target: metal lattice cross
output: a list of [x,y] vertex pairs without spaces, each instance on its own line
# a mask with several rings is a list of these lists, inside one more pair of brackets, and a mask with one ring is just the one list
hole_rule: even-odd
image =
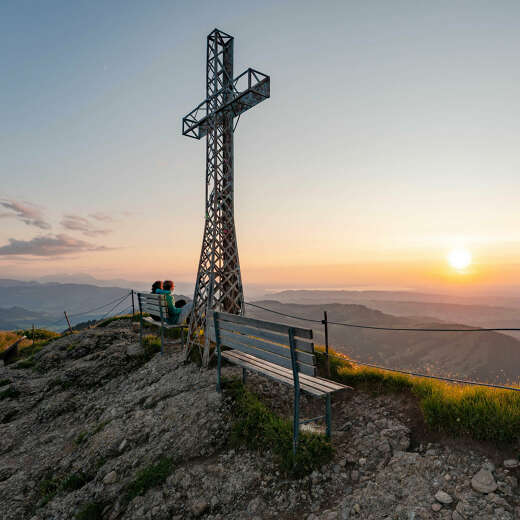
[[233,149],[234,119],[270,96],[270,78],[264,74],[250,68],[233,79],[233,37],[215,28],[207,37],[206,99],[182,119],[182,135],[200,139],[206,135],[206,204],[204,233],[191,314],[185,355],[188,356],[195,344],[202,355],[203,365],[208,366],[210,355],[209,335],[206,330],[206,317],[213,310],[243,314],[243,292],[234,219],[234,192]]

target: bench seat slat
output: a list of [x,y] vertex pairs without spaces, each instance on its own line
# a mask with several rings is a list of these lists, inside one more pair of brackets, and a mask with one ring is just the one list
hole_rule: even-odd
[[154,294],[138,293],[139,298],[143,301],[156,302],[165,302],[166,300],[166,295],[162,294]]
[[[223,321],[219,321],[219,328],[222,330],[227,330],[239,332],[253,336],[255,336],[270,340],[276,343],[289,347],[289,341],[287,333],[282,334],[271,332],[248,326],[240,325],[234,323]],[[296,349],[313,354],[314,352],[314,345],[310,342],[295,338],[295,345]]]
[[[171,324],[163,323],[163,328],[167,329],[178,328],[185,328],[188,326],[185,324]],[[143,321],[156,326],[161,326],[161,322],[157,321],[150,317],[143,317]]]
[[[347,389],[351,389],[351,387],[318,377],[314,377],[299,373],[300,383],[313,386],[315,388],[320,390],[325,393],[333,393]],[[274,371],[278,369],[285,371],[286,369],[280,367],[272,363],[262,361],[263,365]],[[253,361],[255,358],[249,354],[237,352],[234,356],[244,358],[242,359]],[[292,382],[292,371],[290,371],[291,380]],[[223,351],[222,355],[224,355]]]
[[[232,350],[222,352],[222,357],[242,367],[259,373],[289,386],[294,386],[294,382],[292,376],[292,371],[270,363],[267,365],[261,360],[252,356],[251,359],[243,357],[241,352]],[[305,383],[301,382],[300,385],[301,390],[311,394],[317,397],[321,397],[327,394]],[[277,367],[277,369],[273,370],[270,365]]]
[[146,305],[150,306],[167,308],[168,307],[167,302],[147,300],[141,300],[141,305]]
[[141,303],[141,308],[143,312],[148,312],[159,315],[162,308],[163,314],[166,314],[168,311],[167,307],[160,307],[156,305],[147,304],[145,303]]
[[296,337],[311,339],[314,337],[311,329],[304,329],[297,327],[293,327],[286,325],[279,323],[263,321],[258,319],[248,318],[228,313],[218,312],[217,317],[220,322],[226,321],[234,323],[272,331],[284,334],[288,334],[289,329],[293,328],[295,336]]
[[[250,354],[258,358],[275,363],[289,369],[292,369],[292,362],[290,357],[285,357],[263,349],[266,344],[258,340],[246,336],[234,334],[226,331],[220,330],[220,338],[221,344]],[[309,375],[314,376],[316,372],[315,366],[303,363],[298,361],[299,371]],[[308,354],[299,352],[298,355],[310,355]]]

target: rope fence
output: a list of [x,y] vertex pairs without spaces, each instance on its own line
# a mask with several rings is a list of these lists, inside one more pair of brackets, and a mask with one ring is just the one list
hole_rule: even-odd
[[374,326],[357,324],[328,321],[326,311],[324,314],[326,319],[320,320],[292,315],[271,309],[249,302],[243,302],[248,306],[253,307],[288,318],[295,319],[310,323],[318,323],[325,326],[326,350],[326,358],[332,357],[353,363],[354,364],[402,374],[412,376],[444,381],[456,384],[479,386],[520,392],[520,388],[503,385],[439,376],[412,371],[390,368],[375,364],[358,361],[341,355],[329,354],[328,343],[328,324],[356,328],[383,331],[427,332],[490,332],[513,331],[520,331],[520,328],[471,328],[459,329],[449,328],[444,329],[422,328],[401,328],[379,327]]
[[[427,332],[495,332],[516,331],[520,331],[520,328],[456,328],[402,328],[382,327],[349,323],[336,322],[332,321],[326,321],[332,325],[336,325],[354,328],[385,331]],[[291,315],[270,309],[248,302],[243,302],[247,305],[254,307],[273,313],[283,316],[308,322],[317,323],[323,323],[323,320],[310,319],[304,317]]]
[[[105,319],[120,305],[132,295],[132,291],[130,291],[121,297],[119,297],[104,304],[94,308],[68,315],[69,318],[76,318],[82,316],[86,316],[100,310],[105,309],[112,304],[114,306],[100,318],[97,318],[96,321],[101,321]],[[64,316],[46,326],[54,327],[63,322],[66,322],[66,317]],[[130,305],[128,309],[132,309],[132,305]]]

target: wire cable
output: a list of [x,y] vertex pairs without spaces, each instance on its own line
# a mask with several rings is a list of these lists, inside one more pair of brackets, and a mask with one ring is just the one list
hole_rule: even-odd
[[390,368],[379,365],[369,363],[361,362],[357,360],[351,359],[348,357],[329,353],[328,355],[344,361],[358,365],[365,366],[391,372],[394,372],[412,376],[440,380],[459,384],[488,387],[498,389],[510,390],[519,392],[520,388],[489,383],[480,382],[469,380],[465,380],[427,374],[416,372]]
[[[348,327],[384,331],[396,331],[419,332],[495,332],[516,331],[520,331],[520,328],[468,328],[464,329],[456,328],[402,328],[382,327],[349,323],[336,322],[332,321],[326,321],[330,325],[336,325]],[[243,302],[247,305],[254,307],[276,314],[283,316],[308,322],[323,324],[324,320],[309,319],[304,317],[291,315],[270,309],[248,302]]]
[[129,293],[122,298],[106,313],[100,318],[96,321],[102,321],[120,305],[124,301],[129,297],[131,293]]
[[[92,313],[92,312],[103,309],[114,303],[119,300],[120,300],[121,296],[105,304],[89,310],[85,311],[83,311],[69,315],[69,318],[74,317],[80,316]],[[127,297],[130,293],[131,295],[131,290],[129,293],[124,296]]]
[[[480,386],[498,389],[509,390],[519,392],[520,388],[481,382],[431,375],[418,372],[390,368],[370,363],[361,362],[357,360],[351,359],[346,356],[337,355],[328,353],[328,355],[344,361],[359,365],[407,375],[415,377],[420,377],[467,385]],[[515,328],[471,329],[416,329],[406,328],[402,329],[366,326],[326,321],[329,324],[341,325],[350,327],[374,329],[376,330],[421,331],[438,332],[436,331],[447,332],[468,332],[516,330],[520,330]],[[309,322],[324,324],[324,320],[317,320],[291,315],[270,309],[254,304],[247,302],[243,303],[270,312],[287,317]]]

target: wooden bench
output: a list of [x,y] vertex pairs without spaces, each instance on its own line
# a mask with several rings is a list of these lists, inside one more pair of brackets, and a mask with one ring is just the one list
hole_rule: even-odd
[[[293,450],[295,453],[298,444],[299,426],[324,418],[326,419],[326,436],[331,438],[331,395],[337,392],[352,388],[317,376],[317,362],[312,341],[313,335],[312,330],[248,318],[221,312],[213,312],[213,324],[208,322],[210,338],[216,343],[217,355],[217,391],[221,392],[221,358],[242,367],[242,376],[245,383],[247,370],[257,372],[294,388]],[[301,391],[325,399],[325,415],[302,421],[299,420],[300,407],[299,402]],[[221,350],[227,346],[232,350]]]
[[[161,347],[161,354],[164,354],[164,329],[180,329],[181,333],[181,340],[184,351],[184,340],[183,329],[188,327],[186,324],[169,324],[170,314],[165,294],[137,293],[138,297],[140,317],[140,344],[143,344],[143,322],[160,327]],[[159,317],[159,322],[151,317],[144,317],[142,313],[147,313]]]

